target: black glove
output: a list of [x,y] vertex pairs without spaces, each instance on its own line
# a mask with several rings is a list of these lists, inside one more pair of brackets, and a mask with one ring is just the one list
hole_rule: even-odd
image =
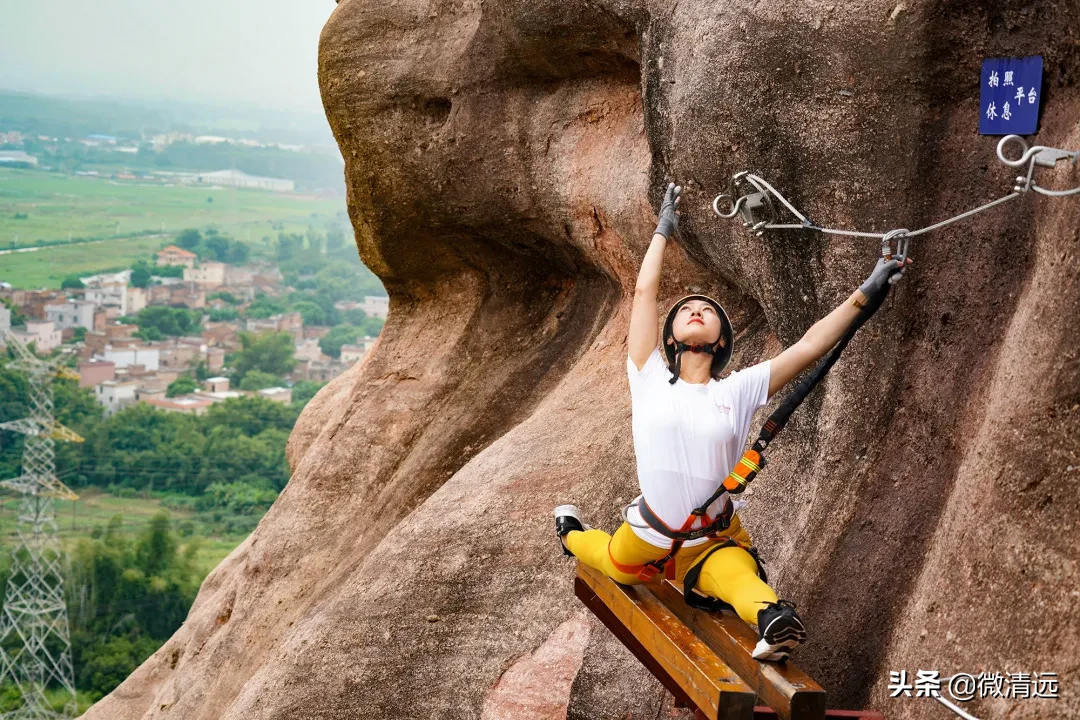
[[658,223],[654,234],[662,234],[667,240],[677,228],[678,222],[678,217],[675,212],[678,207],[682,188],[673,183],[669,183],[663,200],[660,207]]
[[892,285],[899,281],[903,274],[903,269],[895,258],[887,261],[883,258],[879,258],[875,267],[871,274],[858,289],[869,298],[885,289],[886,284]]

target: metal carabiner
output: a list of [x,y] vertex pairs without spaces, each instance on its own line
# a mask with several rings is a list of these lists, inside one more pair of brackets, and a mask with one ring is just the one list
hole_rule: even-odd
[[[882,239],[882,255],[885,260],[897,259],[901,267],[903,267],[908,256],[908,252],[910,240],[909,230],[905,229],[897,229],[887,232]],[[892,249],[892,241],[896,239],[896,252],[894,253]]]

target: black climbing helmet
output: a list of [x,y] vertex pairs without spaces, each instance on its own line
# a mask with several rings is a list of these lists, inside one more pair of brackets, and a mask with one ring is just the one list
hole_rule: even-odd
[[675,340],[675,344],[669,344],[668,339],[673,339],[673,323],[678,310],[688,301],[696,299],[707,301],[717,312],[721,321],[721,337],[724,341],[724,346],[712,352],[712,346],[706,346],[700,350],[712,353],[711,377],[717,378],[727,365],[732,354],[734,338],[730,321],[725,311],[716,300],[707,296],[695,294],[686,296],[675,302],[668,312],[662,335],[662,345],[669,369],[673,376],[670,381],[673,385],[680,375],[681,355],[682,351],[695,347]]

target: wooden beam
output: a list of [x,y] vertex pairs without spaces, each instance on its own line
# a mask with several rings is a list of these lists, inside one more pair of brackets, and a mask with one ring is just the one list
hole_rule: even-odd
[[[825,714],[826,720],[886,720],[880,712],[867,710],[848,710],[828,709]],[[754,711],[754,720],[778,720],[779,717],[774,710],[766,706],[755,706]]]
[[711,649],[728,666],[734,670],[775,713],[780,720],[824,720],[826,716],[826,691],[789,659],[786,663],[762,662],[753,658],[751,653],[758,640],[756,632],[740,618],[729,612],[710,612],[693,608],[685,603],[681,586],[666,580],[650,584],[650,589],[669,611]]
[[680,703],[700,711],[709,720],[752,720],[755,694],[709,647],[698,638],[643,585],[627,586],[616,583],[599,572],[579,562],[574,592],[661,682]]

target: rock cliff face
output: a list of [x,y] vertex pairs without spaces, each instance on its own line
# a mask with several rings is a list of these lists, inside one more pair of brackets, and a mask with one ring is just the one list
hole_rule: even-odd
[[[687,185],[681,231],[665,257],[662,307],[691,288],[717,295],[730,310],[738,337],[733,368],[752,364],[790,343],[853,289],[874,264],[876,241],[778,232],[759,238],[713,215],[708,205],[735,171],[754,168],[821,223],[878,230],[921,226],[1004,194],[1015,175],[993,158],[994,139],[976,135],[978,63],[987,56],[1045,55],[1040,144],[1080,148],[1080,9],[1076,2],[712,2],[625,0],[342,0],[322,32],[319,78],[327,113],[345,158],[349,207],[360,255],[390,290],[391,316],[372,356],[322,391],[304,411],[291,440],[292,481],[254,533],[207,578],[185,624],[167,644],[85,717],[277,720],[361,718],[655,718],[670,708],[661,688],[574,599],[571,564],[558,553],[548,513],[559,502],[577,502],[594,524],[614,529],[619,506],[636,494],[624,341],[635,277],[653,226],[659,190],[670,177]],[[891,719],[951,716],[930,699],[888,699],[888,670],[1059,672],[1063,700],[987,700],[969,707],[978,717],[1065,717],[1080,714],[1077,690],[1080,423],[1080,201],[1030,197],[914,241],[915,267],[776,446],[743,514],[781,595],[797,601],[811,632],[797,660],[830,690],[832,707],[877,707]],[[1076,186],[1080,172],[1043,170],[1041,182]]]

